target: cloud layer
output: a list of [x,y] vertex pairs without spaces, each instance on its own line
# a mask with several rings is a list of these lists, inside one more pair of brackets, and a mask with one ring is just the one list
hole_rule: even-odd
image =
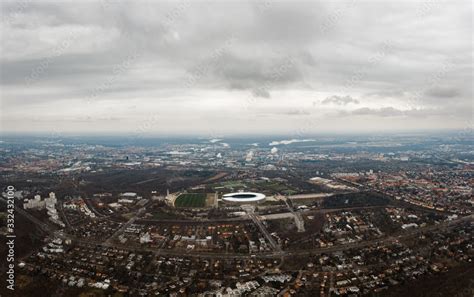
[[2,96],[1,131],[76,132],[104,132],[154,134],[198,134],[212,135],[240,133],[305,134],[333,131],[407,130],[412,129],[463,129],[472,122],[472,3],[468,1],[403,2],[379,1],[324,1],[320,2],[260,1],[208,2],[184,0],[168,2],[148,1],[42,1],[2,2],[2,37],[0,63]]

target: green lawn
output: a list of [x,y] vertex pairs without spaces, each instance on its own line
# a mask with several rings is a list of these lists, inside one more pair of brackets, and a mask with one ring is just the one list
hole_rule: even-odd
[[175,202],[175,206],[178,207],[192,207],[190,208],[197,207],[205,207],[206,203],[207,194],[203,193],[186,193],[179,196],[178,196]]

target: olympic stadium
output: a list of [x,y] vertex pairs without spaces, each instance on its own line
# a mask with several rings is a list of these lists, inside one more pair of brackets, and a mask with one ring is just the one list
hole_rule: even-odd
[[239,192],[235,193],[231,193],[225,194],[222,196],[222,200],[226,202],[235,203],[258,203],[264,201],[266,197],[264,194],[251,192]]

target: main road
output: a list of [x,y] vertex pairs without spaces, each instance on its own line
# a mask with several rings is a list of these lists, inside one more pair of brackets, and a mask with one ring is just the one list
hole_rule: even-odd
[[281,248],[279,244],[277,244],[275,240],[271,234],[270,235],[268,231],[261,221],[257,216],[254,211],[254,207],[251,205],[242,205],[242,209],[244,209],[249,217],[258,227],[269,243],[274,251],[281,252]]
[[418,235],[425,232],[430,232],[452,227],[462,223],[474,221],[474,215],[465,216],[451,221],[445,221],[436,225],[428,226],[386,237],[371,240],[348,244],[331,246],[332,247],[319,248],[303,250],[281,250],[280,248],[271,252],[257,253],[255,255],[232,253],[216,253],[212,252],[184,251],[179,251],[171,249],[145,247],[139,246],[131,246],[104,244],[104,242],[95,240],[72,238],[73,241],[84,245],[100,245],[108,247],[114,247],[118,249],[134,251],[152,252],[158,255],[167,256],[196,257],[224,259],[248,259],[252,257],[261,258],[284,258],[298,256],[316,255],[318,254],[329,253],[346,250],[365,247],[378,244],[389,244]]
[[[253,211],[249,211],[249,215],[255,222],[270,243],[274,249],[272,252],[258,253],[254,255],[231,253],[220,253],[189,251],[191,252],[179,251],[170,249],[145,247],[139,246],[126,246],[113,243],[111,239],[118,235],[130,225],[139,217],[139,213],[133,217],[118,230],[106,241],[78,238],[64,233],[55,235],[64,239],[68,238],[77,243],[87,245],[97,245],[132,251],[143,251],[152,252],[166,256],[184,256],[195,257],[224,258],[233,259],[231,258],[247,259],[251,257],[266,258],[276,258],[328,253],[357,248],[361,248],[377,244],[385,244],[394,242],[415,236],[424,232],[430,232],[452,227],[462,223],[474,221],[474,214],[465,216],[452,220],[433,225],[422,227],[390,236],[367,241],[321,248],[302,250],[296,250],[292,251],[288,250],[283,251],[266,229]],[[40,227],[42,230],[51,235],[55,233],[53,228],[47,224],[42,222],[30,214],[19,207],[15,206],[15,210],[18,214],[22,215]],[[7,203],[6,198],[0,197],[0,201]]]

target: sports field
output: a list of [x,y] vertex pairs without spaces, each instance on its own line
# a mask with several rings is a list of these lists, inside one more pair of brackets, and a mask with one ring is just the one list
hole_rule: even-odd
[[205,207],[206,205],[207,194],[203,193],[187,193],[179,195],[176,199],[175,204],[176,207]]

